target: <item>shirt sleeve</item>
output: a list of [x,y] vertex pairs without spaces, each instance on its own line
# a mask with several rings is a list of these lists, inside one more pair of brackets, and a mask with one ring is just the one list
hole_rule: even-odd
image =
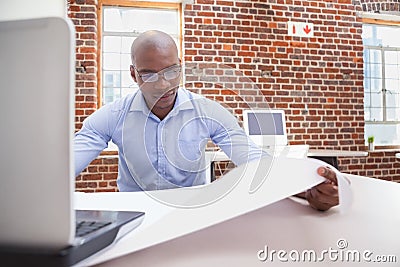
[[237,165],[239,165],[268,156],[270,155],[253,142],[239,125],[237,119],[227,110],[216,102],[212,110],[213,110],[213,119],[211,125],[211,132],[210,136],[213,142],[220,147],[231,160]]
[[106,148],[116,127],[116,123],[118,122],[118,115],[114,112],[112,112],[112,104],[106,105],[96,111],[85,120],[80,131],[75,134],[74,143],[75,171],[75,176],[79,175],[90,163],[93,160]]

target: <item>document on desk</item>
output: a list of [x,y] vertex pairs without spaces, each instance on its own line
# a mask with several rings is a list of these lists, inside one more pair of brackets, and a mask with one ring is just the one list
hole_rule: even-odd
[[[77,209],[112,209],[140,210],[146,213],[145,218],[142,225],[122,239],[110,249],[102,254],[88,260],[82,264],[87,265],[95,264],[158,244],[205,228],[255,210],[304,191],[326,180],[317,174],[317,167],[327,165],[319,160],[311,159],[300,159],[281,157],[275,158],[271,157],[252,162],[235,168],[213,183],[203,186],[146,192],[116,193],[77,194]],[[352,193],[348,183],[338,171],[331,167],[336,172],[338,179],[340,204],[337,208],[345,212],[351,203]]]

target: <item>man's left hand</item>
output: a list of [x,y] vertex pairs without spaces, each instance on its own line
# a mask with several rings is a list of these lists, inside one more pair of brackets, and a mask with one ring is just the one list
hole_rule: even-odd
[[322,183],[317,185],[306,191],[305,196],[311,207],[318,210],[324,211],[330,209],[330,208],[339,204],[338,185],[336,176],[335,172],[327,167],[319,167],[317,170],[318,174],[327,179],[326,181]]

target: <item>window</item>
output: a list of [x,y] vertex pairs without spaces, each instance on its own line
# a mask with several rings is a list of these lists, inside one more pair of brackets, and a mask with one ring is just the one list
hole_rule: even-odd
[[365,140],[369,136],[374,135],[376,144],[381,145],[400,145],[400,44],[397,37],[400,36],[400,27],[383,25],[363,24],[363,31],[364,57],[364,100],[365,122]]
[[119,5],[119,0],[105,0],[98,4],[101,11],[99,18],[101,26],[100,52],[101,60],[99,75],[99,106],[110,103],[138,89],[137,85],[130,76],[129,66],[131,65],[130,49],[133,41],[139,34],[145,31],[154,29],[163,31],[171,35],[175,40],[179,48],[180,46],[180,4],[172,3],[136,2],[132,1],[128,6]]

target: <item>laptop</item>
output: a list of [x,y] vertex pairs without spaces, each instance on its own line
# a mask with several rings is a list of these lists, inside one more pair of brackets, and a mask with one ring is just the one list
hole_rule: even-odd
[[[69,19],[52,17],[0,22],[0,78],[2,94],[0,101],[2,151],[0,158],[1,181],[0,192],[0,258],[3,266],[70,266],[108,247],[128,232],[139,226],[144,217],[144,212],[84,211],[74,211],[73,195],[75,188],[74,165],[72,143],[74,131],[75,45],[75,36],[73,24]],[[84,227],[83,233],[76,234],[76,229]]]
[[294,145],[288,146],[288,142],[286,124],[285,114],[284,110],[276,109],[249,109],[243,111],[243,126],[246,133],[256,144],[273,155],[278,156],[284,156],[296,158],[303,158],[307,156],[309,145]]

